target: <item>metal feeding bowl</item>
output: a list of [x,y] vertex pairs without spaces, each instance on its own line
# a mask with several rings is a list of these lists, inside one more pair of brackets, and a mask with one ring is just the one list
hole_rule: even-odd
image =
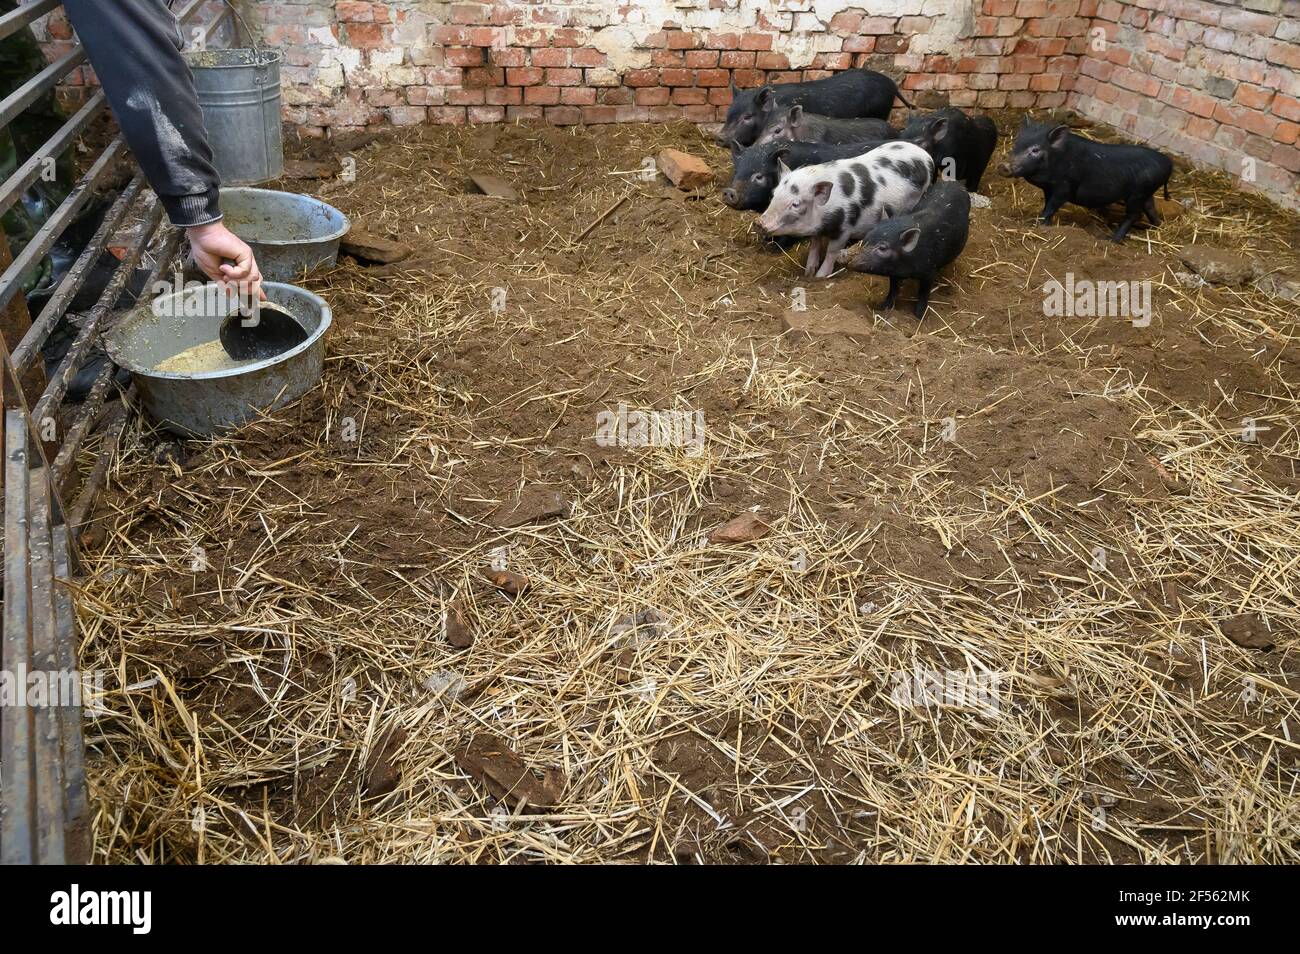
[[[143,408],[164,428],[182,436],[206,437],[247,422],[266,412],[296,401],[320,380],[323,367],[325,334],[331,323],[331,311],[322,299],[309,291],[287,284],[269,282],[262,285],[269,300],[285,308],[307,331],[307,340],[285,352],[259,361],[234,362],[226,355],[217,339],[220,326],[234,306],[217,284],[192,283],[182,291],[163,295],[125,315],[105,337],[105,348],[116,363],[131,372]],[[198,352],[212,356],[214,368],[176,366],[177,358]]]
[[316,268],[333,266],[337,260],[340,241],[350,228],[350,222],[342,212],[315,198],[288,192],[253,188],[227,188],[220,191],[220,203],[226,227],[251,246],[263,277],[269,281],[291,281]]

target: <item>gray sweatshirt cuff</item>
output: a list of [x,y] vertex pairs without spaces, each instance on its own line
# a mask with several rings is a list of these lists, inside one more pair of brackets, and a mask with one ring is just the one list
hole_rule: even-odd
[[178,228],[187,228],[210,223],[222,219],[219,201],[219,189],[213,188],[204,193],[181,196],[159,196],[171,223]]

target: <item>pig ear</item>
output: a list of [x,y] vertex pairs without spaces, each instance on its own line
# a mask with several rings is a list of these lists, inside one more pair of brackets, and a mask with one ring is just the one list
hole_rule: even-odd
[[779,182],[787,176],[791,171],[779,154],[778,153],[777,170],[777,178]]
[[920,229],[916,227],[912,227],[902,233],[900,247],[903,252],[910,253],[917,247],[921,234]]
[[732,138],[729,142],[731,153],[733,159],[739,156],[744,151],[744,147],[740,144],[738,139]]
[[945,137],[948,130],[948,118],[939,118],[934,124],[933,129],[933,138],[935,142],[942,141]]
[[771,88],[767,86],[763,86],[756,95],[755,102],[758,107],[761,111],[766,111],[772,107],[773,103],[773,94]]
[[789,108],[787,115],[788,121],[791,124],[797,124],[801,119],[804,111],[802,105],[794,105]]
[[786,161],[789,155],[790,151],[788,148],[782,148],[774,152],[774,157],[780,166],[783,167],[788,171],[788,165]]
[[1056,148],[1062,147],[1065,143],[1069,130],[1067,125],[1062,124],[1055,127],[1049,131],[1047,138],[1049,145]]
[[821,180],[813,188],[813,194],[816,205],[824,205],[828,200],[833,189],[833,183],[828,180]]

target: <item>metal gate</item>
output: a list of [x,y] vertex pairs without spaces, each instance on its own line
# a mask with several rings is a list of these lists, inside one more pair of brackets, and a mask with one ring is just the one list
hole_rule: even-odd
[[[113,402],[115,368],[107,361],[81,405],[63,422],[59,417],[68,387],[150,244],[155,245],[146,290],[169,270],[180,246],[181,232],[162,223],[163,209],[137,172],[106,213],[97,231],[12,352],[2,338],[4,485],[3,638],[0,644],[0,677],[9,679],[9,696],[0,700],[0,863],[89,863],[91,851],[77,648],[78,632],[69,581],[78,573],[77,538],[102,485],[129,413],[131,393]],[[128,214],[145,224],[134,235],[101,296],[86,315],[71,346],[31,408],[21,382],[108,243]],[[99,190],[127,147],[119,134],[102,151],[23,250],[0,275],[0,313],[20,294],[20,285]],[[50,160],[68,150],[106,109],[105,94],[97,90],[65,124],[0,186],[0,215],[4,214],[41,175]],[[40,71],[0,103],[0,132],[87,59],[80,44]],[[54,9],[60,0],[29,0],[0,18],[0,41]],[[187,31],[193,45],[207,46],[231,12],[223,4],[205,25]],[[209,0],[186,0],[175,13],[183,25],[197,18]],[[102,435],[93,459],[78,453],[91,433]]]

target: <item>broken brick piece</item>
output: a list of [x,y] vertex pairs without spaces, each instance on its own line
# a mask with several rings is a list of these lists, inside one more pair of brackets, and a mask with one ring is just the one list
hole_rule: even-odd
[[712,182],[714,176],[708,165],[698,157],[673,149],[668,149],[659,153],[657,160],[658,169],[678,188],[684,191],[689,191],[700,188]]

